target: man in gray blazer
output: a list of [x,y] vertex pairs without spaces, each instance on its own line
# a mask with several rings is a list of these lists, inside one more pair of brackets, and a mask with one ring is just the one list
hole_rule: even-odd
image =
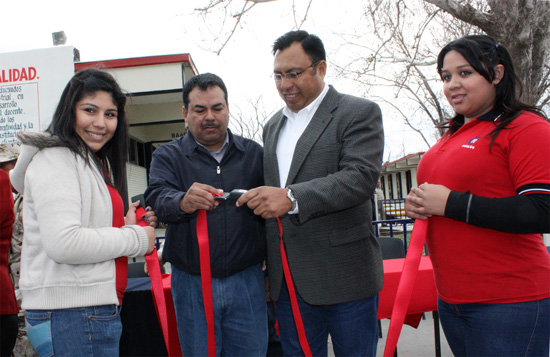
[[309,345],[314,356],[327,356],[327,337],[330,333],[336,356],[375,356],[378,339],[377,319],[378,295],[383,283],[383,269],[381,251],[373,233],[371,199],[380,173],[383,149],[383,132],[381,112],[377,104],[368,100],[340,93],[324,82],[327,66],[324,46],[319,38],[304,31],[292,31],[278,38],[273,47],[275,84],[286,106],[274,115],[264,127],[264,170],[265,186],[250,190],[239,199],[237,205],[247,204],[255,213],[267,219],[268,255],[268,271],[271,299],[275,301],[284,355],[299,355],[303,353],[299,343],[282,266],[279,231],[275,217],[280,217],[283,228],[283,240]]

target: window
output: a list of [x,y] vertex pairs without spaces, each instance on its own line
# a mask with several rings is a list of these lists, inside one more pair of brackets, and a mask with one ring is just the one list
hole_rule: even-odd
[[402,185],[402,176],[401,172],[398,172],[396,176],[397,197],[395,198],[403,198]]
[[394,199],[393,184],[393,176],[391,173],[388,177],[388,187],[389,191],[388,193],[389,199]]
[[130,138],[129,143],[128,158],[128,162],[142,167],[146,167],[145,148],[145,144],[133,138]]
[[406,173],[406,182],[407,194],[411,191],[412,187],[412,174],[411,170],[407,170]]

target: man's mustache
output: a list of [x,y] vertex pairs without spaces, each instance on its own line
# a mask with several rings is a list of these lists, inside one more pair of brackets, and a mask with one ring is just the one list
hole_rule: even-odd
[[220,128],[220,124],[210,123],[200,124],[201,129],[212,128]]

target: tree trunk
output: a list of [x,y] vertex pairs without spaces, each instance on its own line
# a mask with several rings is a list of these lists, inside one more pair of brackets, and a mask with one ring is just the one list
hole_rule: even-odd
[[487,0],[487,13],[475,8],[468,3],[462,4],[452,0],[425,0],[463,21],[477,26],[487,34],[493,37],[508,49],[513,60],[516,72],[523,85],[522,101],[534,105],[538,104],[543,105],[548,104],[548,94],[549,84],[550,36],[550,2],[539,0]]

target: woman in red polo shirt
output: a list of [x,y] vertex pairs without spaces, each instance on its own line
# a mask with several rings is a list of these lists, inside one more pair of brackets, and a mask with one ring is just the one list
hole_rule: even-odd
[[434,270],[439,297],[439,311],[443,328],[454,355],[481,356],[548,356],[550,328],[550,259],[540,233],[550,232],[550,152],[549,148],[550,124],[546,116],[537,108],[519,101],[519,83],[508,51],[488,35],[465,36],[448,44],[439,54],[437,68],[443,83],[444,94],[457,114],[448,122],[448,131],[423,157],[418,167],[417,180],[422,185],[412,189],[406,200],[406,213],[410,218],[429,219],[427,243]]

